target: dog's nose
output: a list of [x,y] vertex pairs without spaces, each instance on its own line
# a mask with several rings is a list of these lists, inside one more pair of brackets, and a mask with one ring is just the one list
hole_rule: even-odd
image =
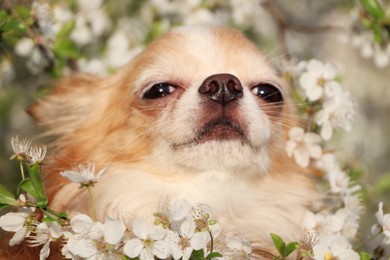
[[230,74],[225,73],[219,74],[212,75],[205,79],[199,88],[198,92],[208,98],[219,103],[223,106],[227,105],[230,102],[238,99],[243,96],[243,88],[238,78]]

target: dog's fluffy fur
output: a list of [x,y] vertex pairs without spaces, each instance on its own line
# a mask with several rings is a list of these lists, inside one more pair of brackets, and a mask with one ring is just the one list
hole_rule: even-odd
[[[162,200],[168,199],[172,201],[184,198],[192,204],[202,202],[210,205],[225,234],[236,234],[248,239],[257,249],[268,249],[272,243],[269,233],[277,233],[287,241],[297,240],[301,234],[300,224],[309,200],[315,197],[311,182],[285,153],[285,145],[288,129],[297,123],[287,89],[270,66],[261,52],[239,32],[224,28],[177,28],[149,45],[146,49],[126,66],[115,74],[106,78],[98,78],[90,76],[75,76],[63,79],[50,94],[31,107],[30,112],[56,139],[45,169],[44,178],[52,206],[56,210],[90,213],[86,191],[59,175],[60,171],[70,169],[74,164],[92,161],[100,168],[110,165],[108,170],[95,186],[94,191],[99,220],[104,220],[105,216],[118,217],[132,215],[152,215]],[[236,76],[242,86],[242,96],[226,107],[200,94],[199,88],[208,76],[225,73]],[[283,96],[283,101],[274,103],[255,95],[253,88],[259,84],[269,84],[278,88]],[[167,83],[173,87],[171,94],[156,99],[145,99],[144,94],[158,83]],[[228,124],[218,123],[211,127],[209,122],[220,122],[225,117],[230,120]]]

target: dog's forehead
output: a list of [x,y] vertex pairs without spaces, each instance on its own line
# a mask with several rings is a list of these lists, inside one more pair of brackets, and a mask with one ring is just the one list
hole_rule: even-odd
[[139,79],[142,81],[149,81],[156,77],[156,81],[162,80],[179,81],[188,81],[190,82],[202,80],[211,75],[221,73],[229,73],[235,75],[243,82],[252,83],[257,81],[277,79],[276,74],[266,61],[264,56],[253,43],[246,38],[239,32],[235,30],[226,28],[199,28],[186,27],[176,29],[157,40],[144,50],[141,60],[148,62],[142,62],[143,72]]

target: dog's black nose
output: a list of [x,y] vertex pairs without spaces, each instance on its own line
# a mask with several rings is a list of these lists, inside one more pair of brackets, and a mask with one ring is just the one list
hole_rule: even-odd
[[238,78],[230,74],[225,73],[223,74],[218,74],[212,75],[205,79],[199,88],[198,92],[208,98],[219,103],[223,106],[227,105],[230,102],[238,99],[243,96],[243,88]]

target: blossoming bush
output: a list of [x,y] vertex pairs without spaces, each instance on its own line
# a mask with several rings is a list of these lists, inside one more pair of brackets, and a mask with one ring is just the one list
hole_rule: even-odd
[[[271,1],[202,1],[130,1],[126,4],[110,2],[78,0],[69,5],[59,2],[33,1],[31,6],[13,4],[5,0],[0,5],[0,40],[3,52],[0,67],[1,85],[7,84],[16,78],[13,67],[18,59],[22,59],[32,77],[46,77],[55,78],[77,71],[103,75],[108,74],[127,63],[147,43],[176,24],[203,24],[235,26],[251,35],[263,34],[267,23],[258,19],[261,15],[273,17],[280,22],[275,14]],[[25,242],[32,247],[40,247],[40,259],[46,259],[50,254],[50,243],[60,244],[62,256],[69,259],[167,259],[250,259],[252,250],[250,243],[243,237],[225,237],[217,219],[212,218],[212,209],[206,204],[190,205],[185,201],[166,201],[163,207],[155,211],[153,223],[149,223],[144,216],[131,216],[126,221],[107,218],[103,223],[96,220],[94,206],[93,186],[108,168],[96,170],[93,162],[86,162],[60,173],[63,177],[80,184],[80,188],[87,189],[93,211],[92,216],[78,214],[70,218],[66,212],[56,212],[51,209],[40,176],[40,169],[47,151],[46,146],[33,144],[30,139],[14,136],[11,140],[13,154],[11,158],[19,164],[21,178],[16,196],[6,187],[0,184],[0,207],[10,209],[0,219],[0,226],[4,231],[13,233],[9,241],[10,246]],[[379,203],[370,238],[359,240],[359,221],[363,211],[361,199],[361,186],[352,179],[348,171],[338,161],[330,142],[339,130],[352,131],[352,121],[356,113],[356,105],[350,94],[343,86],[338,68],[334,64],[313,59],[299,62],[288,61],[280,68],[282,76],[292,86],[293,94],[302,118],[302,126],[291,129],[285,152],[302,167],[310,167],[318,173],[319,190],[328,195],[322,202],[311,207],[302,224],[302,237],[297,241],[285,241],[277,234],[269,234],[278,253],[273,259],[284,259],[292,255],[299,259],[304,257],[318,259],[379,259],[381,251],[365,252],[360,244],[379,236],[384,244],[390,244],[390,213],[384,214],[383,203]],[[372,58],[378,68],[386,67],[390,62],[390,16],[378,0],[362,0],[351,12],[352,21],[346,39],[359,48],[364,58]],[[120,12],[128,8],[130,13]]]

